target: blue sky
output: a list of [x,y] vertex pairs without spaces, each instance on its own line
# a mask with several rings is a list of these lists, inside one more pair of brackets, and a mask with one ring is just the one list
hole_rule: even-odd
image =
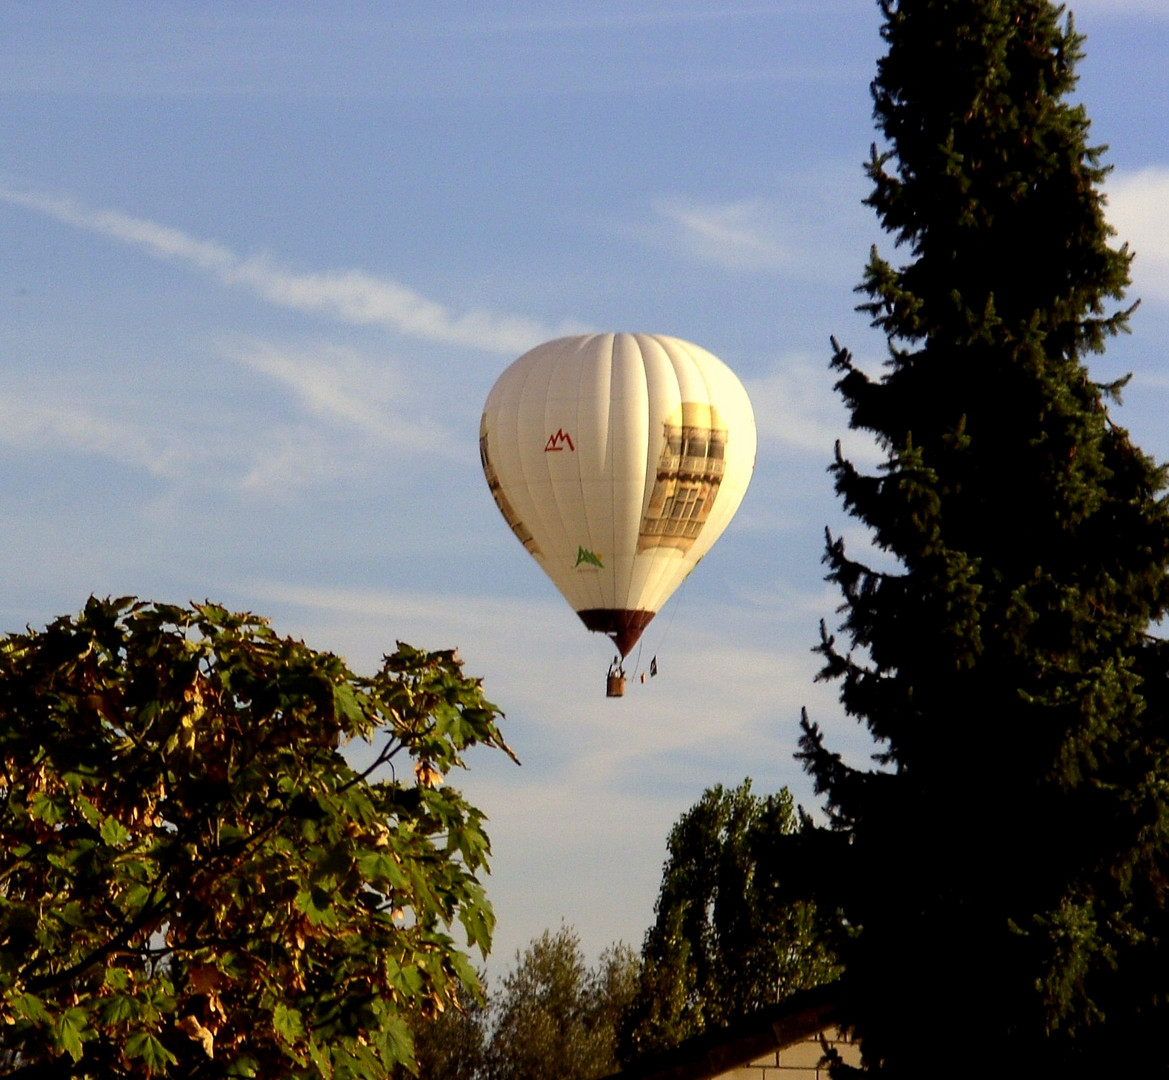
[[[882,47],[871,0],[474,3],[54,3],[0,4],[0,631],[21,629],[78,609],[91,592],[179,601],[208,598],[270,616],[277,628],[370,670],[396,640],[459,652],[506,714],[505,732],[524,764],[478,753],[460,784],[490,817],[495,859],[489,885],[499,919],[494,967],[546,927],[571,922],[591,955],[618,938],[637,944],[650,920],[669,826],[709,785],[753,777],[760,792],[788,784],[809,807],[816,801],[792,757],[802,704],[852,756],[868,750],[826,687],[814,684],[816,625],[837,606],[819,565],[825,524],[866,543],[837,510],[826,469],[836,437],[869,463],[873,451],[848,433],[827,366],[832,333],[875,370],[885,346],[854,310],[854,286],[877,231],[861,167],[873,138],[868,85]],[[490,385],[511,360],[543,339],[588,329],[660,332],[692,340],[728,362],[751,393],[761,437],[756,475],[737,519],[645,635],[640,667],[656,654],[661,675],[614,702],[602,697],[608,642],[588,634],[508,530],[482,481],[477,448],[479,414]],[[1109,217],[1136,251],[1133,331],[1092,364],[1100,378],[1135,373],[1118,418],[1157,459],[1169,459],[1169,214],[1169,6],[1162,0],[1094,0],[1074,6],[1088,41],[1079,92],[1112,165]]]

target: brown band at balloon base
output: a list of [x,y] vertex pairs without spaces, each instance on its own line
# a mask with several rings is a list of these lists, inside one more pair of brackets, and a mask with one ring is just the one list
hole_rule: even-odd
[[646,627],[654,617],[655,612],[645,610],[627,609],[584,609],[577,613],[588,630],[606,634],[613,640],[623,658],[638,641]]

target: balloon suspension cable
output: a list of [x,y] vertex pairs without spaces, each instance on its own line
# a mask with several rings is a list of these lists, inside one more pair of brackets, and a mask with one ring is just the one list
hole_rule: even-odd
[[648,670],[641,670],[641,654],[644,641],[640,641],[638,645],[637,661],[634,665],[634,676],[639,683],[643,684],[647,682],[647,679],[656,677],[658,673],[657,654],[655,651],[649,663]]
[[662,635],[659,641],[659,648],[663,647],[668,636],[672,629],[673,623],[679,609],[682,605],[682,601],[687,591],[689,577],[687,576],[679,585],[674,597],[669,618],[665,627],[662,631]]
[[640,671],[642,650],[645,642],[643,638],[638,644],[637,660],[634,666],[634,676],[642,683],[646,682],[647,678],[654,678],[658,675],[657,655],[663,648],[670,633],[688,582],[688,578],[681,583],[677,592],[669,605],[670,611],[666,624],[661,630],[661,635],[657,639],[657,646],[652,655],[648,672]]

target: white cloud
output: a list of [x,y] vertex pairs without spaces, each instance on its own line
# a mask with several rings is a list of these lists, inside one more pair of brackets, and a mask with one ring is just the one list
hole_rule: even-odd
[[87,455],[95,454],[157,476],[173,474],[181,456],[176,446],[168,445],[135,425],[95,414],[83,408],[69,404],[46,405],[35,398],[9,389],[0,389],[0,443],[22,449],[44,450],[52,449]]
[[415,339],[469,347],[507,355],[516,355],[560,333],[572,332],[567,326],[558,330],[524,317],[503,315],[476,309],[459,314],[397,282],[358,270],[307,273],[294,271],[265,256],[241,256],[218,242],[198,239],[172,227],[109,209],[88,208],[73,198],[0,188],[0,200],[37,212],[55,220],[138,248],[155,258],[181,262],[212,275],[226,285],[243,288],[277,306],[317,314],[349,324],[383,326]]
[[441,416],[441,398],[417,379],[403,380],[393,362],[326,343],[291,347],[263,340],[250,340],[220,349],[225,358],[290,390],[294,405],[280,409],[232,403],[235,395],[253,388],[213,357],[208,362],[220,386],[215,400],[178,394],[161,399],[117,372],[98,393],[93,381],[11,376],[0,382],[0,445],[20,450],[93,456],[164,479],[180,487],[214,487],[282,498],[310,486],[381,472],[390,452],[398,463],[419,455],[442,462],[465,451],[467,440],[452,432]]
[[46,404],[36,386],[26,389],[0,388],[0,445],[43,454],[71,454],[98,458],[163,479],[180,490],[192,486],[284,495],[306,485],[330,479],[340,471],[336,444],[304,426],[249,421],[208,423],[183,416],[173,403],[126,400],[91,406],[65,400]]
[[1169,166],[1153,166],[1134,172],[1114,172],[1106,185],[1108,221],[1117,229],[1117,241],[1129,243],[1136,256],[1133,263],[1133,294],[1149,300],[1169,302],[1169,184]]
[[882,459],[875,446],[864,434],[849,430],[846,410],[833,387],[836,377],[821,360],[814,362],[803,356],[788,358],[762,378],[747,381],[746,385],[753,405],[760,439],[774,442],[787,449],[810,454],[827,461],[831,459],[836,441],[840,440],[847,456],[859,465],[872,465]]
[[260,433],[248,440],[251,453],[241,485],[245,491],[277,495],[341,477],[358,475],[384,462],[390,449],[399,462],[420,454],[432,461],[464,460],[469,445],[464,433],[450,429],[447,395],[424,377],[404,378],[397,364],[384,357],[372,358],[350,348],[323,343],[294,347],[263,340],[250,340],[224,349],[225,356],[289,389],[298,407],[295,415],[282,421],[259,420]]
[[[545,600],[455,592],[448,595],[271,581],[247,583],[247,602],[261,601],[264,611],[281,612],[280,625],[307,628],[347,656],[357,670],[368,670],[388,647],[386,627],[398,638],[439,648],[459,645],[470,674],[484,677],[488,696],[503,701],[524,721],[510,724],[518,744],[528,741],[571,742],[571,752],[555,760],[561,776],[588,786],[617,789],[655,761],[665,788],[671,779],[659,755],[665,752],[691,764],[696,754],[712,765],[720,756],[751,757],[754,746],[761,760],[780,743],[786,746],[794,739],[786,723],[806,703],[831,701],[836,692],[812,684],[819,662],[809,651],[819,614],[830,614],[838,601],[819,586],[812,595],[785,594],[782,601],[804,612],[784,633],[795,633],[802,647],[784,651],[773,639],[779,598],[755,611],[718,603],[688,604],[675,623],[668,608],[646,633],[646,650],[625,660],[631,679],[625,702],[612,702],[604,697],[604,676],[613,649],[600,635],[588,634],[570,609],[549,591]],[[643,684],[638,676],[656,654],[661,675]],[[564,715],[573,716],[573,731],[563,729]],[[781,728],[771,722],[776,715],[785,718]]]
[[775,206],[761,199],[749,199],[720,204],[705,204],[675,196],[667,196],[654,201],[654,212],[676,230],[679,243],[701,260],[733,270],[772,270],[784,268],[793,262],[793,257],[781,238],[782,228]]
[[230,357],[290,388],[307,412],[331,426],[374,441],[415,450],[441,450],[450,443],[434,420],[424,417],[420,402],[405,380],[401,379],[394,365],[383,360],[376,363],[352,349],[323,343],[310,349],[292,349],[266,341],[250,341],[225,351]]
[[768,195],[718,201],[698,199],[676,193],[659,195],[651,204],[652,224],[633,230],[649,241],[707,264],[738,272],[767,272],[838,287],[849,287],[871,244],[881,236],[876,218],[862,204],[867,184],[860,170],[840,167],[785,178],[782,189]]

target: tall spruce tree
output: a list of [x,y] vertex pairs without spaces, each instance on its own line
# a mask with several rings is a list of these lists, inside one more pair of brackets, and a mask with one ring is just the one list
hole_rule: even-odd
[[1105,409],[1120,387],[1094,384],[1084,360],[1127,324],[1128,251],[1112,244],[1103,213],[1101,148],[1090,146],[1085,111],[1069,101],[1082,39],[1048,0],[879,0],[887,49],[873,86],[875,118],[886,143],[870,160],[871,204],[905,256],[898,265],[873,252],[858,291],[890,348],[885,372],[870,378],[837,345],[833,362],[853,426],[873,433],[886,458],[876,475],[865,475],[838,453],[832,469],[842,502],[891,558],[878,568],[856,560],[830,535],[825,562],[845,601],[839,636],[822,634],[823,677],[838,681],[844,711],[866,724],[878,749],[872,769],[846,764],[805,716],[801,757],[823,795],[836,833],[834,895],[860,933],[842,942],[841,1013],[861,1038],[868,1068],[881,1076],[1009,1075],[1060,1076],[1169,1070],[1164,1033],[1169,1016],[1169,661],[1150,629],[1165,612],[1169,523],[1162,470],[1137,449]]

